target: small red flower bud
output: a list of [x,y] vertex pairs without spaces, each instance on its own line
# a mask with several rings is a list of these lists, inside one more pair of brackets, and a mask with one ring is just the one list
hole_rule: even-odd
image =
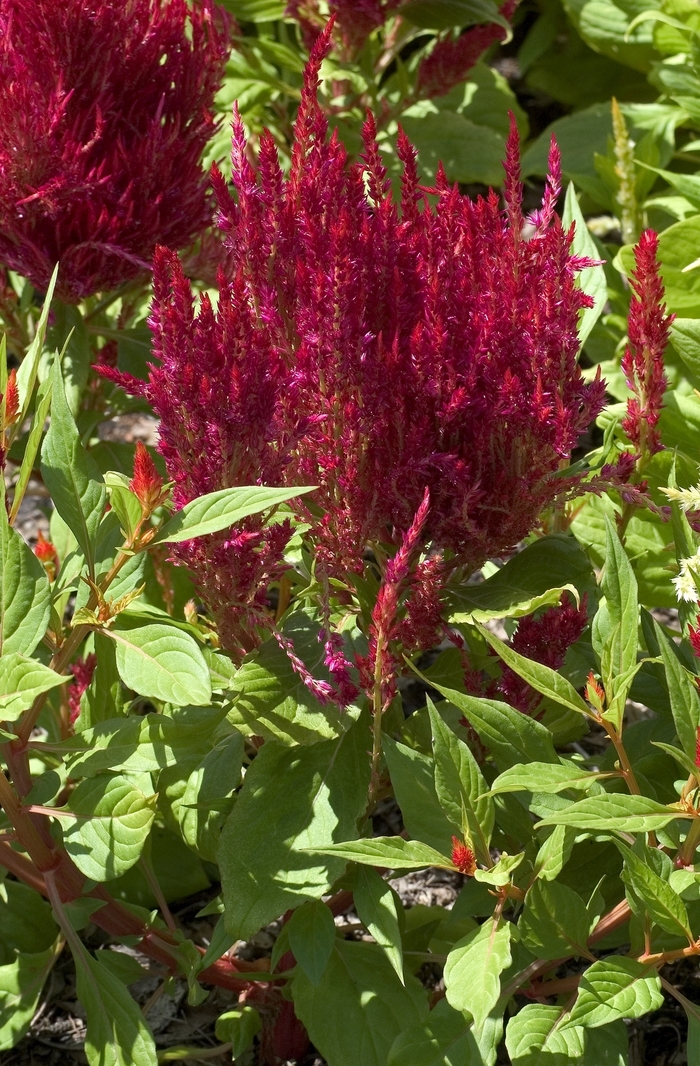
[[81,698],[91,682],[97,663],[97,656],[93,653],[88,655],[85,659],[74,662],[71,667],[74,679],[68,689],[68,698],[70,721],[72,725],[79,716]]
[[10,372],[7,382],[4,398],[3,429],[14,424],[18,419],[20,410],[19,397],[19,393],[16,381],[16,372],[14,368]]
[[137,441],[134,459],[134,476],[129,484],[130,489],[136,496],[141,504],[144,515],[150,515],[164,500],[163,481],[151,457],[142,441]]
[[33,548],[34,554],[44,566],[50,581],[55,579],[58,558],[56,549],[52,542],[46,539],[39,529],[36,543]]
[[689,641],[694,654],[696,657],[700,658],[700,614],[696,619],[696,623],[698,623],[698,628],[695,628],[689,625]]
[[476,869],[476,863],[474,855],[471,849],[464,843],[460,841],[457,837],[452,836],[452,853],[451,857],[453,865],[459,870],[459,872],[468,876],[473,876]]

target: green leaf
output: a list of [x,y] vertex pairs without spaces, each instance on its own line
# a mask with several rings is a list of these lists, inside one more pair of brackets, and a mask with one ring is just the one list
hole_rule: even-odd
[[493,22],[503,25],[510,33],[510,26],[504,18],[500,16],[496,5],[486,0],[408,0],[401,8],[401,15],[416,26],[432,29],[444,29],[476,23]]
[[504,923],[495,929],[493,921],[488,918],[484,924],[460,940],[449,954],[445,966],[444,975],[447,1002],[458,1011],[467,1011],[473,1016],[475,1027],[481,1027],[497,1002],[501,993],[500,974],[511,964],[511,923]]
[[[578,330],[580,343],[583,347],[595,324],[603,312],[608,298],[607,284],[604,267],[600,265],[586,268],[578,274],[578,283],[583,292],[593,299],[594,305],[580,311]],[[571,251],[573,255],[599,260],[598,251],[587,226],[580,208],[573,183],[569,183],[567,190],[562,220],[565,231],[575,222],[575,232]]]
[[521,655],[482,626],[478,624],[477,628],[499,657],[517,674],[540,693],[568,709],[591,717],[591,711],[570,682],[560,674],[543,664],[538,663]]
[[128,482],[125,476],[109,471],[104,476],[106,486],[110,504],[118,519],[124,535],[131,541],[139,524],[143,518],[142,507],[137,497],[128,487]]
[[159,531],[152,543],[178,543],[223,530],[252,515],[256,514],[313,491],[313,487],[287,488],[269,488],[254,486],[229,488],[210,493],[196,499],[174,514]]
[[140,1009],[120,980],[84,951],[76,956],[76,986],[77,996],[86,1013],[87,1027],[85,1042],[85,1053],[90,1066],[157,1066],[157,1057],[153,1037]]
[[268,22],[283,18],[285,14],[286,6],[285,0],[223,0],[223,6],[233,13],[240,22]]
[[0,1051],[8,1050],[16,1045],[28,1032],[33,1018],[36,1012],[43,987],[50,972],[63,947],[63,942],[59,938],[54,945],[41,952],[20,954],[13,962],[0,966]]
[[579,1026],[562,1031],[558,1024],[563,1015],[561,1007],[539,1004],[527,1004],[509,1021],[506,1031],[506,1047],[513,1066],[570,1066],[582,1057],[584,1050],[584,1030]]
[[576,1001],[571,1012],[560,1028],[568,1029],[578,1025],[593,1027],[606,1024],[618,1019],[635,1019],[660,1008],[663,1002],[659,978],[654,968],[625,957],[612,955],[597,961],[586,970],[581,979]]
[[583,767],[568,763],[558,765],[547,763],[532,763],[528,765],[517,765],[508,769],[497,777],[488,794],[493,795],[506,792],[525,791],[553,794],[569,789],[586,790],[602,775],[586,771]]
[[296,1014],[305,1026],[314,1045],[327,1062],[340,1066],[386,1066],[389,1050],[398,1036],[427,1015],[427,998],[424,990],[415,978],[407,975],[405,987],[401,984],[381,948],[371,944],[337,940],[323,981],[315,987],[302,971],[293,979],[292,990]]
[[459,831],[461,820],[453,825],[440,803],[436,792],[434,759],[386,736],[383,739],[383,748],[396,800],[401,810],[405,828],[411,837],[444,854],[450,854],[452,836]]
[[674,935],[688,937],[691,943],[694,939],[690,926],[687,910],[683,901],[666,880],[664,880],[628,847],[619,840],[614,840],[624,858],[624,866],[621,877],[624,882],[645,905],[653,922]]
[[75,422],[68,406],[59,362],[55,359],[53,369],[51,422],[41,451],[41,468],[43,480],[51,494],[55,508],[73,532],[85,558],[90,575],[94,578],[94,554],[97,532],[104,510],[106,499],[106,490],[95,462],[83,447]]
[[517,763],[542,762],[559,763],[553,744],[551,733],[546,727],[504,703],[472,696],[432,683],[433,687],[460,710],[491,752],[498,766],[505,768]]
[[500,185],[503,180],[503,169],[504,139],[502,134],[486,125],[477,124],[465,116],[446,109],[438,109],[430,102],[423,101],[407,109],[401,116],[401,123],[407,135],[418,150],[421,162],[421,173],[424,180],[434,180],[439,163],[443,163],[448,180],[467,183],[477,181],[492,185]]
[[261,748],[247,773],[236,803],[223,829],[218,855],[226,906],[227,929],[238,938],[246,938],[288,909],[308,899],[319,899],[342,873],[346,862],[337,856],[310,861],[306,848],[313,848],[319,853],[335,840],[346,840],[357,835],[357,820],[364,811],[369,780],[369,766],[367,756],[367,722],[365,716],[341,738],[309,746],[290,748],[270,740]]
[[[336,703],[321,704],[292,666],[289,656],[274,638],[270,638],[258,649],[249,655],[236,673],[232,685],[238,696],[229,711],[229,721],[242,732],[292,744],[309,744],[341,736],[353,723],[357,712],[340,709]],[[317,639],[321,628],[305,611],[296,611],[285,620],[282,629],[283,636],[292,642],[295,654],[302,660],[314,678],[330,682],[330,675],[324,661],[325,653],[324,644]]]
[[145,845],[155,814],[156,796],[147,797],[125,777],[100,775],[80,783],[70,796],[70,805],[56,812],[60,818],[63,810],[77,817],[63,830],[64,847],[80,870],[91,880],[101,882],[113,879],[123,874],[137,862]]
[[541,606],[558,603],[565,589],[581,592],[595,590],[595,580],[590,563],[574,538],[560,533],[538,539],[514,556],[494,574],[481,584],[460,586],[449,593],[450,620],[455,622],[476,621],[483,622],[502,617],[517,618],[531,613]]
[[583,40],[595,51],[637,70],[646,71],[657,56],[653,43],[653,28],[646,22],[629,32],[629,28],[635,16],[641,12],[658,6],[654,0],[578,0],[565,0],[564,7]]
[[674,811],[644,796],[617,794],[605,794],[584,799],[552,814],[538,823],[539,826],[552,825],[570,825],[581,829],[600,830],[615,830],[632,833],[653,831],[662,828],[674,819],[684,817],[683,811]]
[[405,984],[403,962],[402,943],[399,917],[402,907],[400,900],[390,885],[372,868],[359,865],[355,872],[353,898],[356,911],[360,919],[386,955],[401,982]]
[[388,1066],[483,1066],[484,1061],[470,1022],[463,1014],[453,1009],[443,998],[430,1012],[427,1020],[413,1025],[398,1035],[389,1052]]
[[306,849],[315,853],[339,856],[344,860],[372,866],[383,867],[390,869],[414,869],[435,866],[446,868],[452,868],[451,860],[428,846],[418,841],[408,841],[400,837],[379,837],[374,837]]
[[[226,816],[233,801],[229,799],[240,783],[242,762],[244,753],[244,740],[240,733],[235,732],[218,743],[189,775],[177,814],[184,841],[203,858],[211,862],[216,862],[216,853]],[[208,803],[215,803],[214,808],[209,808]]]
[[27,351],[17,372],[17,383],[21,408],[18,426],[24,422],[29,411],[44,346],[49,315],[51,308],[55,286],[58,275],[58,264],[54,270],[45,295],[41,313],[32,342]]
[[332,953],[336,937],[336,928],[330,908],[319,899],[305,903],[295,911],[285,928],[289,939],[289,946],[297,962],[313,985],[318,985],[325,972]]
[[654,619],[654,628],[658,641],[660,654],[663,659],[672,713],[678,737],[687,756],[694,761],[698,726],[700,725],[700,699],[693,674],[681,663],[669,638]]
[[158,699],[180,706],[192,705],[205,706],[211,701],[211,687],[206,663],[197,643],[190,635],[172,626],[159,624],[131,625],[122,617],[118,617],[113,628],[103,632],[116,643],[116,658],[118,671],[125,685],[145,697]]
[[540,848],[535,859],[534,869],[536,876],[548,881],[552,880],[558,876],[571,854],[576,834],[572,827],[561,825],[556,827]]
[[19,473],[14,488],[12,503],[9,519],[10,525],[14,523],[25,495],[33,470],[45,424],[50,409],[52,392],[53,378],[49,376],[40,386],[37,396],[36,408],[24,450]]
[[252,1044],[255,1037],[260,1031],[262,1027],[262,1022],[258,1012],[253,1006],[246,1005],[221,1014],[216,1022],[215,1030],[217,1039],[221,1041],[232,1045],[230,1053],[234,1060],[244,1053]]
[[212,746],[212,734],[226,714],[222,708],[189,708],[179,712],[175,718],[160,714],[111,719],[86,730],[54,747],[64,758],[71,778],[91,777],[105,770],[118,769],[127,772],[156,772],[167,766],[183,762],[188,756],[200,754],[203,759]]
[[70,676],[60,675],[33,659],[17,654],[4,652],[0,658],[0,721],[15,721],[27,709],[31,706],[37,696],[70,681]]
[[501,852],[498,861],[487,870],[477,869],[474,874],[475,881],[500,887],[506,885],[511,881],[513,873],[521,863],[525,853],[521,852],[515,855],[509,855],[505,852]]
[[438,800],[453,824],[461,830],[463,836],[472,841],[479,861],[486,865],[490,864],[489,845],[495,822],[495,809],[492,801],[486,794],[488,786],[469,747],[443,722],[432,700],[427,700],[432,732],[435,761],[435,784]]
[[[700,320],[693,318],[676,318],[671,327],[671,339],[674,349],[683,360],[695,377],[700,376]],[[693,554],[692,550],[688,555]]]
[[605,610],[607,618],[606,638],[600,651],[603,684],[609,697],[609,705],[604,716],[619,729],[621,725],[627,697],[637,659],[638,604],[636,580],[630,562],[609,516],[605,514],[606,530],[606,554],[602,582],[602,587],[605,598]]
[[44,568],[20,535],[8,523],[4,505],[0,510],[0,651],[4,655],[13,654],[30,655],[46,632],[51,610],[51,591]]
[[587,941],[596,916],[592,920],[582,899],[574,890],[553,880],[548,881],[537,879],[527,892],[523,913],[518,925],[524,946],[535,955],[544,959],[555,959],[573,954],[584,956],[587,952]]

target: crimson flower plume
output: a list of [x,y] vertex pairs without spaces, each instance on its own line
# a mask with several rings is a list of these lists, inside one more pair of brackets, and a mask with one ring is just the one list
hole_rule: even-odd
[[0,79],[4,88],[0,105],[0,259],[45,291],[56,262],[62,263],[57,292],[64,301],[75,302],[99,290],[112,289],[148,267],[157,243],[179,248],[189,243],[211,219],[211,209],[199,158],[213,130],[211,106],[222,77],[230,39],[230,20],[211,0],[123,0],[0,0]]
[[633,294],[629,314],[629,344],[621,363],[627,383],[634,396],[628,400],[627,413],[621,424],[624,431],[642,455],[650,456],[663,449],[658,424],[667,382],[664,372],[663,354],[670,338],[670,328],[675,316],[666,314],[665,295],[657,261],[658,237],[654,231],[646,230],[635,247],[635,269],[630,282]]
[[[103,367],[101,372],[149,399],[160,419],[160,444],[178,507],[204,492],[244,484],[318,485],[316,493],[292,505],[309,527],[320,573],[333,577],[361,571],[368,544],[390,559],[411,527],[427,488],[430,500],[418,547],[433,546],[417,576],[436,627],[443,559],[470,571],[511,549],[537,525],[539,513],[573,485],[557,473],[583,431],[603,406],[604,387],[599,378],[587,385],[578,369],[577,317],[589,300],[576,285],[577,272],[589,262],[572,256],[571,239],[553,210],[554,175],[532,240],[523,239],[517,131],[513,123],[506,156],[505,211],[494,192],[473,202],[439,174],[434,191],[420,186],[415,150],[401,133],[397,149],[403,168],[402,192],[397,203],[381,159],[371,114],[364,127],[364,158],[352,164],[336,134],[330,135],[316,96],[319,67],[329,47],[331,27],[327,25],[306,70],[290,171],[284,175],[271,136],[263,135],[256,167],[250,161],[241,122],[235,118],[232,165],[234,196],[216,171],[213,180],[228,251],[216,311],[205,297],[197,307],[176,255],[160,249],[154,263],[153,349],[160,362],[144,383]],[[191,568],[229,643],[265,611],[267,585],[280,571],[287,526],[264,527],[256,516],[231,531],[175,549]]]
[[[417,85],[422,96],[430,98],[444,95],[467,78],[470,71],[489,46],[506,39],[506,31],[502,25],[492,22],[473,26],[467,29],[456,38],[449,35],[439,38],[430,53],[422,59],[418,68]],[[512,19],[519,0],[505,0],[499,10],[500,15],[508,21]]]

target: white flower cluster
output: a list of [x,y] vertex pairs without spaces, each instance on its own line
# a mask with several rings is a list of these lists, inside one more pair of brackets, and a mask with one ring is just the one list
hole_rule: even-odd
[[698,581],[700,581],[700,548],[693,556],[681,560],[679,575],[673,578],[677,598],[682,601],[699,603],[700,599],[700,593],[698,589]]

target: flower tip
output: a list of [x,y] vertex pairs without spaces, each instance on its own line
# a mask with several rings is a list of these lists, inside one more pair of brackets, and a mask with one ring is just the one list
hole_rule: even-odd
[[453,864],[459,872],[467,876],[473,876],[476,870],[476,862],[472,850],[463,842],[456,837],[452,836],[452,848],[451,859]]

